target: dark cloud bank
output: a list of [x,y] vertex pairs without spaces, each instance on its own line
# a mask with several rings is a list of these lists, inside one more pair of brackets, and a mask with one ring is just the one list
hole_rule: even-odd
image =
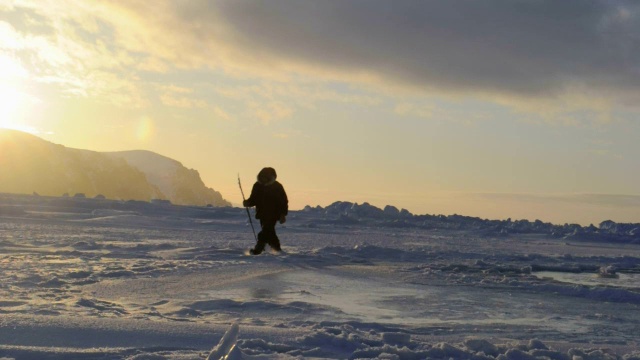
[[380,76],[383,80],[424,88],[436,88],[457,91],[485,91],[526,96],[548,96],[574,86],[585,87],[598,94],[609,96],[623,96],[628,100],[640,98],[640,2],[634,1],[533,0],[529,1],[506,0],[408,1],[368,0],[275,0],[265,1],[243,0],[223,0],[180,11],[195,21],[212,21],[210,14],[227,26],[227,34],[233,42],[251,52],[301,61],[344,71],[364,71]]

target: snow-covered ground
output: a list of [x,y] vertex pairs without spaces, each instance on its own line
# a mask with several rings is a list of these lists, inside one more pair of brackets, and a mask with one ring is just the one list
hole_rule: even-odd
[[244,250],[253,245],[253,235],[243,208],[201,208],[89,199],[56,199],[40,197],[0,195],[0,359],[184,359],[227,358],[231,359],[356,358],[412,359],[640,359],[640,244],[635,241],[611,243],[590,235],[584,238],[529,232],[482,231],[472,226],[437,226],[420,219],[420,226],[412,225],[413,215],[390,210],[358,214],[342,209],[308,209],[291,213],[285,226],[277,226],[285,254],[244,255]]

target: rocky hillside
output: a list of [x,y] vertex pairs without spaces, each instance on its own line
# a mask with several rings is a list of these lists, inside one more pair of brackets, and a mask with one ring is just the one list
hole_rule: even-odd
[[[224,206],[229,205],[218,192],[206,187],[202,182],[197,171],[184,168],[179,162],[150,152],[131,152],[132,154],[145,153],[144,161],[130,160],[128,156],[69,148],[46,141],[33,135],[13,130],[0,129],[0,192],[48,195],[53,196],[83,194],[88,197],[103,196],[110,199],[139,200],[166,199],[176,204],[189,205],[205,205]],[[159,176],[160,171],[154,171],[154,161],[161,162],[157,169],[167,169],[164,163],[174,163],[173,170]]]
[[175,204],[184,205],[206,205],[211,204],[215,206],[230,206],[230,203],[223,199],[222,195],[218,192],[206,186],[201,179],[198,171],[184,167],[181,163],[173,159],[148,151],[139,150],[135,151],[130,151],[105,153],[115,159],[123,159],[130,165],[138,169],[144,173],[151,184],[158,187],[163,194]]

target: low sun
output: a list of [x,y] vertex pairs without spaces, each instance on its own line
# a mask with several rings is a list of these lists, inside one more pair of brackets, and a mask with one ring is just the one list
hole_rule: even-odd
[[28,77],[28,73],[20,64],[17,60],[0,53],[0,128],[7,128],[27,132],[34,133],[35,129],[28,125],[28,116],[34,103],[32,96],[23,91],[24,80]]
[[29,132],[34,132],[23,122],[23,118],[28,109],[28,96],[5,84],[0,83],[0,128],[6,128]]
[[32,125],[33,121],[30,117],[33,113],[34,107],[37,107],[38,99],[22,90],[19,83],[8,81],[5,79],[0,79],[0,128],[6,128],[34,134],[38,134],[38,130]]

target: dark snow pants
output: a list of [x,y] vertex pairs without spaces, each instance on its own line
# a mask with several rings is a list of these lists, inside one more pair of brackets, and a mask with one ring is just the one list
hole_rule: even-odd
[[274,251],[281,251],[280,241],[276,233],[275,228],[277,221],[275,220],[262,220],[261,218],[260,222],[262,230],[258,233],[258,241],[253,251],[254,254],[259,254],[263,252],[267,243]]

